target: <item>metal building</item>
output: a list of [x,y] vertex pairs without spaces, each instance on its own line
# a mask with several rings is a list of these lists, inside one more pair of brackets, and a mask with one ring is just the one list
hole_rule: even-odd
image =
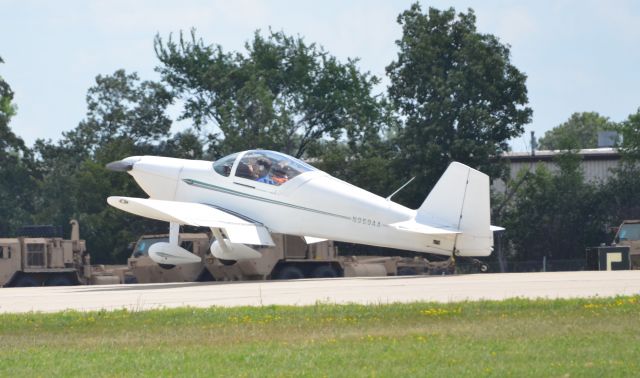
[[[581,156],[581,165],[586,182],[605,182],[613,175],[611,169],[619,166],[622,157],[616,148],[579,149],[578,155]],[[532,154],[528,152],[510,152],[503,155],[501,159],[508,160],[510,169],[510,180],[516,179],[522,170],[529,170],[533,173],[539,165],[543,165],[552,172],[557,171],[558,167],[553,159],[563,151],[550,151],[540,150]],[[504,192],[505,188],[505,183],[501,180],[495,180],[492,185],[497,191]]]

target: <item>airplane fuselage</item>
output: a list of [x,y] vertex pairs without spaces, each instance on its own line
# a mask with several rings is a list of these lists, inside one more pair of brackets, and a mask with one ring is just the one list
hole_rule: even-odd
[[226,175],[214,170],[212,162],[146,156],[128,158],[136,161],[134,167],[129,172],[152,199],[199,203],[213,206],[233,214],[237,214],[266,226],[271,232],[328,239],[339,241],[447,255],[451,255],[454,248],[455,235],[443,235],[433,236],[401,231],[389,225],[415,218],[417,212],[317,170],[303,172],[279,185],[241,176],[237,160]]

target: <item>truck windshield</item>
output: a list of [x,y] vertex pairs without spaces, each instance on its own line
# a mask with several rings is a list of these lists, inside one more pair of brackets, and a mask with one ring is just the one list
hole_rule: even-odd
[[631,240],[640,240],[640,223],[635,223],[631,224],[626,224],[622,225],[618,233],[618,241]]
[[146,238],[141,240],[137,243],[135,248],[133,252],[133,257],[147,256],[150,246],[156,243],[161,242],[167,242],[170,240],[166,238]]

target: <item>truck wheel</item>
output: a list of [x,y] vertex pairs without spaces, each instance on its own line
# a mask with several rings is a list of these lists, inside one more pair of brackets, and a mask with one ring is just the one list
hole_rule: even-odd
[[330,265],[322,265],[315,268],[312,273],[312,277],[315,278],[334,278],[338,276],[338,275],[335,269]]
[[41,282],[35,278],[28,276],[24,275],[17,279],[17,280],[14,285],[16,287],[34,287],[41,286]]
[[303,273],[298,267],[294,266],[283,266],[278,272],[276,276],[276,279],[281,279],[285,280],[298,279],[304,278],[304,274]]
[[45,281],[45,286],[68,286],[73,285],[71,281],[68,277],[64,276],[54,276]]

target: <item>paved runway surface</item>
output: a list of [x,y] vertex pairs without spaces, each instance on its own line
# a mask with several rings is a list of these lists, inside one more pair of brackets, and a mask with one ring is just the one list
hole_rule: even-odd
[[202,307],[217,306],[308,305],[318,302],[329,303],[352,303],[371,304],[422,301],[450,302],[467,300],[500,299],[515,297],[538,298],[557,298],[629,295],[640,294],[640,271],[618,271],[614,272],[575,272],[484,274],[453,276],[387,277],[326,279],[285,281],[152,284],[59,287],[15,288],[0,288],[0,313],[13,313],[35,311],[52,312],[70,309],[85,311],[89,310],[126,308],[133,311],[184,306]]

